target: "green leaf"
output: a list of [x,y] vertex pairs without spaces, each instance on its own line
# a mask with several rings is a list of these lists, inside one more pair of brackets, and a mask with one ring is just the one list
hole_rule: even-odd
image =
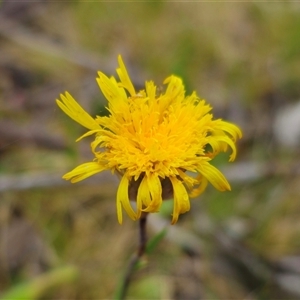
[[167,228],[165,228],[148,241],[146,248],[146,252],[147,254],[151,254],[157,246],[159,243],[165,236],[167,232]]
[[33,300],[37,299],[42,296],[45,292],[51,288],[54,288],[63,284],[74,281],[78,277],[79,273],[77,269],[73,266],[65,266],[50,271],[35,278],[30,281],[20,284],[14,287],[4,294],[2,295],[1,299],[6,300]]

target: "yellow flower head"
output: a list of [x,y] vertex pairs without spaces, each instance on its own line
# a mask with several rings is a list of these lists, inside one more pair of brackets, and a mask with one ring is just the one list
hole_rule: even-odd
[[[230,185],[222,173],[209,162],[221,151],[226,151],[229,146],[233,150],[229,160],[234,161],[236,154],[235,140],[242,137],[240,129],[235,125],[219,119],[215,120],[210,112],[211,107],[198,97],[195,92],[186,97],[182,79],[172,75],[163,82],[167,85],[165,93],[158,93],[156,87],[152,81],[146,81],[144,90],[136,92],[120,55],[118,58],[119,66],[117,73],[120,79],[119,83],[113,76],[109,78],[99,71],[97,81],[102,92],[108,101],[109,116],[92,118],[72,97],[69,93],[61,94],[61,100],[57,100],[58,106],[71,118],[90,130],[78,139],[91,135],[95,135],[95,139],[91,144],[92,151],[95,156],[94,160],[80,165],[62,177],[74,183],[82,180],[96,173],[107,170],[121,174],[122,178],[117,193],[117,209],[118,221],[122,224],[122,206],[133,220],[140,218],[142,212],[155,212],[159,211],[163,199],[170,196],[174,198],[172,225],[177,222],[179,214],[187,212],[190,208],[189,196],[196,196],[203,192],[209,182],[217,189],[221,191],[230,190]],[[136,200],[136,210],[131,207],[130,200]],[[191,173],[197,173],[195,177],[191,177]]]

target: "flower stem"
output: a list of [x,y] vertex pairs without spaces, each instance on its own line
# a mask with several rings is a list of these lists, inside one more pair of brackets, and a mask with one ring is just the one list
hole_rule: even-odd
[[131,283],[132,277],[136,267],[142,257],[145,253],[147,241],[146,226],[147,217],[148,213],[142,213],[142,214],[139,220],[139,243],[138,248],[136,253],[134,253],[129,262],[128,266],[117,293],[115,300],[124,300],[126,297],[130,283]]

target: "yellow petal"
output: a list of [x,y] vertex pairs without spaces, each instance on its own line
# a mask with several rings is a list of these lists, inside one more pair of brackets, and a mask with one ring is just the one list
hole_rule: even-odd
[[223,174],[216,168],[208,162],[203,161],[198,167],[198,172],[202,174],[215,188],[221,191],[231,190],[230,186],[227,180]]
[[101,129],[95,129],[97,130],[93,130],[89,131],[81,136],[77,139],[76,138],[76,142],[77,142],[86,137],[94,134],[101,131]]
[[208,180],[201,174],[200,173],[197,177],[198,183],[199,181],[198,187],[194,188],[189,194],[189,196],[194,198],[203,193],[207,186],[208,182]]
[[237,138],[242,138],[242,133],[239,127],[234,124],[231,123],[226,121],[220,120],[216,120],[217,123],[218,121],[218,128],[222,130],[223,131],[229,133],[233,138],[235,142]]
[[148,189],[149,189],[151,197],[151,201],[150,204],[142,211],[149,212],[155,212],[159,211],[160,207],[162,203],[162,190],[161,183],[157,174],[151,174],[151,172],[149,176],[145,175],[145,176],[147,180]]
[[153,101],[155,99],[156,95],[156,87],[153,82],[154,81],[146,81],[146,91],[147,95],[150,99],[151,100]]
[[182,82],[181,78],[180,78],[173,75],[165,79],[164,84],[168,84],[165,94],[165,95],[170,96],[171,100],[174,101],[179,102],[183,100],[184,94],[185,93],[184,86]]
[[172,224],[174,224],[177,222],[179,214],[185,213],[186,212],[190,210],[190,204],[189,197],[187,193],[186,189],[180,180],[179,180],[175,177],[170,177],[170,181],[172,182],[174,193],[174,202],[173,213]]
[[178,173],[178,174],[180,177],[184,182],[189,189],[192,189],[194,185],[198,183],[198,181],[192,177],[187,175],[187,174],[180,169],[177,169]]
[[226,135],[224,134],[222,135],[213,135],[209,137],[209,143],[216,152],[222,151],[226,151],[227,149],[227,145],[229,145],[232,150],[232,153],[229,160],[230,162],[234,161],[237,152],[236,149],[236,145],[235,145],[233,140]]
[[98,123],[82,108],[68,92],[66,92],[65,95],[61,94],[61,101],[57,99],[56,101],[58,106],[71,118],[83,126],[91,130],[100,129],[100,127]]
[[144,178],[142,180],[138,189],[137,198],[137,218],[139,218],[141,214],[143,206],[149,206],[151,202],[151,198],[150,193],[147,182],[147,179],[145,175]]
[[126,95],[123,89],[119,87],[115,79],[108,78],[106,75],[101,72],[98,72],[99,78],[96,78],[96,79],[103,94],[108,101],[110,105],[112,105],[112,109],[117,109],[121,106],[123,106],[123,102],[127,99]]
[[135,96],[136,94],[134,87],[129,76],[124,63],[120,54],[118,57],[118,60],[120,68],[119,68],[116,70],[118,74],[121,81],[121,86],[125,88],[129,92],[131,96]]
[[96,162],[89,162],[80,165],[71,171],[67,173],[63,176],[64,179],[69,180],[73,183],[80,181],[89,177],[106,169],[105,168],[105,167]]
[[119,185],[119,187],[117,193],[117,214],[119,223],[122,224],[122,205],[125,210],[131,219],[135,220],[137,219],[137,215],[132,208],[130,204],[128,193],[129,182],[128,178],[126,174],[124,174]]

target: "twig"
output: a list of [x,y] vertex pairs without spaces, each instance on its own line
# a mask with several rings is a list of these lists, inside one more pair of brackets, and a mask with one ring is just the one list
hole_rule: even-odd
[[[68,170],[64,169],[59,172],[29,172],[21,174],[9,175],[0,175],[0,193],[10,191],[16,191],[33,189],[40,188],[51,188],[66,187],[71,186],[71,183],[63,179],[62,180],[62,175]],[[86,186],[99,186],[99,182],[105,186],[110,185],[117,186],[117,178],[113,176],[107,171],[105,171],[89,179],[82,183],[77,184],[79,185]]]
[[[109,73],[114,67],[114,60],[109,58],[101,59],[98,54],[92,53],[78,47],[55,42],[45,34],[38,34],[37,32],[33,32],[30,28],[20,24],[16,21],[14,21],[10,18],[0,15],[0,37],[2,37],[22,48],[31,50],[43,54],[65,60],[71,64],[95,72],[100,65],[101,67],[101,71]],[[135,86],[143,87],[143,83],[140,78],[140,71],[131,73],[131,78]],[[2,55],[0,58],[0,64],[7,61],[7,58]]]
[[116,298],[118,300],[124,300],[128,291],[129,286],[132,279],[133,274],[138,263],[142,257],[145,253],[147,241],[146,229],[146,225],[147,217],[148,213],[143,213],[139,221],[139,245],[137,251],[131,258],[124,277],[118,292],[118,294]]

